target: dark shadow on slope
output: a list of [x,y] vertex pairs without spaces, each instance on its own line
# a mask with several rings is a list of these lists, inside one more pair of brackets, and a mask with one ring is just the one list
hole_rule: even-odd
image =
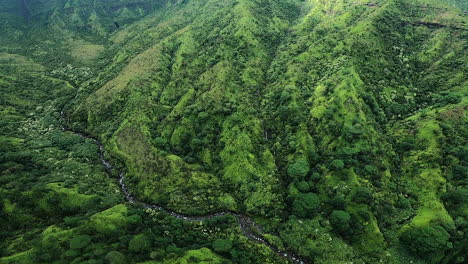
[[24,18],[28,20],[31,16],[32,14],[30,9],[28,0],[17,0],[20,9],[20,13],[22,16]]

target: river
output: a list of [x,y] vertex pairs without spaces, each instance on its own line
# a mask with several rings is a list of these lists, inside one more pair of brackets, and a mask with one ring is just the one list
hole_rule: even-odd
[[[199,216],[185,215],[165,208],[160,205],[154,204],[150,204],[140,201],[133,196],[125,183],[125,174],[124,170],[119,172],[118,182],[127,202],[145,209],[151,209],[160,211],[175,218],[186,221],[203,221],[222,216],[229,215],[236,217],[238,224],[244,235],[252,241],[265,245],[282,257],[287,259],[293,263],[298,264],[307,264],[308,262],[298,257],[294,253],[287,251],[282,251],[270,243],[261,235],[255,233],[251,230],[262,230],[250,216],[238,212],[224,211]],[[97,139],[89,135],[79,132],[73,131],[64,125],[64,111],[61,112],[62,126],[63,130],[79,135],[80,137],[92,140],[99,148],[98,155],[101,162],[110,176],[113,166],[109,161],[105,159],[104,154],[105,149],[102,143]]]

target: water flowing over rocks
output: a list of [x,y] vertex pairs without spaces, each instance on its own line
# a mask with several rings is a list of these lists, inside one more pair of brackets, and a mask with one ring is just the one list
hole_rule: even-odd
[[[238,224],[244,235],[252,241],[265,245],[275,252],[280,256],[285,258],[296,264],[305,264],[310,262],[301,259],[291,252],[279,250],[277,247],[270,243],[261,235],[261,229],[250,216],[241,213],[228,211],[215,212],[210,214],[197,216],[187,215],[170,210],[156,204],[150,204],[140,201],[133,196],[125,183],[125,172],[121,170],[118,174],[118,182],[127,202],[134,205],[142,208],[160,211],[170,216],[186,221],[203,221],[222,216],[231,215],[236,217]],[[63,120],[65,120],[63,111],[61,111],[62,126],[62,130],[74,133],[84,138],[90,139],[92,141],[97,145],[99,149],[98,155],[102,164],[106,169],[106,170],[111,176],[111,170],[114,168],[110,162],[104,158],[104,153],[105,149],[102,143],[97,139],[89,135],[79,132],[74,131],[65,126]],[[257,230],[260,234],[256,234],[253,230]]]

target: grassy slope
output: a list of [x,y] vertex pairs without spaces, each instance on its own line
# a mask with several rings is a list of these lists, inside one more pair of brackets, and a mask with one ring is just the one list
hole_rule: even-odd
[[[113,117],[120,123],[118,130],[114,128],[116,122],[107,127],[106,133],[114,133],[112,140],[123,156],[134,150],[124,147],[138,145],[144,147],[134,159],[130,176],[158,178],[157,174],[170,175],[162,180],[184,177],[188,173],[193,173],[206,178],[203,185],[191,187],[190,191],[218,189],[216,181],[212,173],[223,173],[226,181],[232,185],[252,182],[254,176],[263,179],[257,188],[263,192],[254,194],[272,200],[278,199],[272,191],[276,188],[275,179],[269,176],[274,167],[269,149],[253,149],[254,145],[261,145],[260,121],[250,106],[257,104],[254,96],[261,91],[262,81],[268,58],[273,48],[266,40],[279,38],[284,30],[284,26],[278,17],[274,22],[265,16],[269,6],[265,3],[234,2],[216,3],[210,1],[190,3],[158,27],[163,32],[168,26],[174,33],[168,37],[160,39],[148,49],[131,59],[118,76],[95,92],[99,96],[88,99],[88,105],[99,106],[98,110],[88,115],[89,124],[98,124],[98,119],[107,119],[103,112],[112,113],[109,108],[119,105],[127,109]],[[162,189],[157,181],[140,181],[141,188],[134,189],[146,193],[148,198],[161,202],[161,197],[180,197],[182,193]],[[185,161],[171,155],[166,155],[148,144],[156,136],[168,142],[172,153],[185,157]],[[202,197],[201,206],[219,204],[220,198],[224,206],[236,207],[231,198],[223,196],[211,202]],[[197,194],[193,193],[180,201],[168,201],[171,206],[182,209]],[[234,196],[247,201],[252,194],[245,189]],[[188,160],[198,161],[210,174],[201,173],[199,165],[186,164]],[[250,207],[253,211],[264,205],[255,205],[248,201],[240,207]],[[147,137],[125,137],[136,132]],[[209,16],[199,17],[200,12],[208,12]],[[250,120],[248,124],[239,124],[239,120]],[[219,194],[200,194],[216,198]],[[125,138],[144,142],[126,142]],[[181,165],[186,172],[178,175]],[[237,168],[251,168],[244,173]],[[199,47],[204,47],[209,53],[201,52]],[[220,148],[219,141],[226,146],[224,150]],[[242,148],[242,152],[232,153],[238,148]],[[263,31],[257,29],[263,27],[271,27]],[[265,200],[265,207],[273,203]],[[146,155],[150,151],[157,157]],[[209,123],[202,123],[209,116]],[[253,18],[253,13],[257,14],[259,18]],[[190,150],[183,149],[190,144]],[[155,164],[149,167],[143,163]],[[225,35],[222,31],[233,32]],[[190,140],[197,136],[198,141]],[[150,171],[143,170],[152,167]],[[222,170],[220,162],[224,165]]]
[[[81,45],[54,45],[45,53],[33,53],[33,60],[42,61],[57,49],[67,49],[65,59],[79,65],[95,65],[94,61],[111,61],[96,67],[97,77],[88,80],[69,77],[66,67],[58,69],[58,77],[82,83],[80,91],[69,112],[73,112],[73,125],[100,137],[112,154],[120,158],[126,166],[131,187],[137,196],[188,213],[202,213],[222,208],[243,211],[260,217],[268,230],[278,234],[282,242],[272,235],[271,240],[319,263],[337,263],[341,261],[402,263],[419,260],[400,249],[399,234],[409,229],[440,225],[449,231],[455,248],[451,251],[433,250],[432,262],[453,261],[462,254],[466,240],[456,235],[463,230],[467,211],[458,205],[447,206],[444,194],[462,190],[463,181],[452,176],[465,162],[453,149],[466,145],[466,70],[466,18],[461,11],[440,1],[294,1],[259,0],[255,1],[204,1],[177,1],[132,24],[130,18],[141,11],[120,9],[119,19],[128,25],[122,28],[109,30],[113,22],[75,15],[64,18],[60,12],[52,14],[51,30],[71,42],[76,37]],[[303,191],[318,193],[321,202],[319,213],[310,220],[289,217],[291,205]],[[353,224],[345,234],[336,235],[327,219],[337,208],[351,214]],[[88,61],[79,61],[75,55],[81,47],[92,47],[103,51],[101,57],[91,54]],[[295,176],[288,172],[292,164],[305,159],[309,170],[303,175]],[[79,25],[90,25],[91,31],[84,34],[65,25],[71,19]],[[355,198],[362,189],[370,192],[370,199],[363,201]],[[0,57],[26,64],[31,61],[7,54]],[[0,80],[6,83],[11,76]]]
[[[62,131],[59,111],[64,104],[75,96],[76,90],[69,82],[82,82],[90,76],[85,72],[78,72],[75,67],[82,65],[80,60],[68,60],[67,72],[55,67],[65,62],[62,57],[54,57],[55,62],[50,64],[31,54],[27,56],[9,53],[0,53],[0,183],[0,263],[75,263],[87,261],[91,263],[107,263],[111,252],[129,259],[133,262],[154,261],[172,263],[178,258],[182,264],[189,259],[216,260],[221,262],[223,258],[207,249],[215,239],[228,239],[233,242],[237,257],[231,257],[239,263],[282,263],[281,259],[266,247],[247,240],[233,218],[218,219],[213,223],[189,223],[171,218],[157,212],[146,212],[121,203],[123,199],[116,182],[106,174],[96,154],[98,150],[94,143],[70,132]],[[129,250],[129,239],[133,237],[146,237],[151,250],[137,251]],[[81,248],[76,249],[71,244],[72,239],[91,239]],[[49,34],[49,40],[60,39],[53,31],[43,30]],[[41,40],[36,40],[40,50]],[[28,53],[21,49],[21,54]]]
[[[450,225],[452,219],[441,209],[439,182],[444,182],[442,172],[434,167],[426,171],[401,173],[400,166],[413,163],[415,157],[404,158],[399,165],[392,129],[384,124],[390,122],[396,126],[416,110],[431,107],[436,94],[446,91],[462,91],[465,87],[462,65],[454,61],[465,51],[460,36],[466,20],[457,9],[437,2],[416,2],[409,4],[397,1],[381,1],[374,5],[366,1],[325,3],[320,1],[292,2],[289,10],[298,10],[285,16],[274,1],[230,2],[213,3],[206,1],[202,3],[189,3],[190,11],[183,8],[145,32],[162,32],[169,28],[174,31],[131,59],[118,76],[104,85],[88,101],[88,123],[91,131],[100,131],[130,168],[130,178],[138,195],[187,212],[212,210],[214,205],[261,214],[274,208],[280,209],[285,197],[278,188],[290,184],[290,197],[297,193],[293,184],[304,179],[292,179],[285,177],[287,165],[304,158],[322,178],[315,185],[324,201],[336,195],[346,200],[346,208],[361,227],[354,244],[359,251],[378,252],[386,244],[381,229],[398,224],[386,222],[377,206],[387,198],[397,204],[399,196],[394,193],[400,177],[409,178],[416,173],[426,186],[418,195],[418,204],[414,223],[423,224],[437,218]],[[372,206],[352,202],[353,189],[366,186],[377,200]],[[418,135],[434,142],[429,144],[427,151],[441,149],[428,131],[438,125],[429,121]],[[336,160],[344,160],[344,168],[333,169],[327,165]],[[104,131],[99,119],[109,120],[105,113],[114,115]],[[183,19],[177,16],[181,12],[188,12],[194,19]],[[185,208],[190,200],[196,200],[196,210]],[[435,173],[440,180],[427,181],[428,173]],[[456,63],[449,75],[445,63]],[[197,15],[202,9],[208,14],[201,19]],[[410,212],[403,210],[399,217],[406,218]],[[417,183],[406,183],[409,189]],[[337,185],[343,185],[342,190],[335,190]],[[126,110],[113,112],[113,108]]]

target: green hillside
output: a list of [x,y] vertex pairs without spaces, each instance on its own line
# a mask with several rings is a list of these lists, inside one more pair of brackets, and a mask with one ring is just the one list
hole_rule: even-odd
[[[464,263],[468,257],[468,186],[468,107],[467,6],[465,1],[449,0],[98,0],[0,0],[0,223],[0,263],[301,263]],[[125,171],[125,182],[134,199],[180,213],[185,217],[173,217],[163,211],[149,209],[127,202],[116,178]],[[101,165],[95,138],[105,146],[104,158],[114,165],[110,171]],[[197,221],[186,221],[191,216],[209,216]],[[232,212],[215,218],[209,215],[221,212]],[[252,233],[264,240],[252,239]]]

